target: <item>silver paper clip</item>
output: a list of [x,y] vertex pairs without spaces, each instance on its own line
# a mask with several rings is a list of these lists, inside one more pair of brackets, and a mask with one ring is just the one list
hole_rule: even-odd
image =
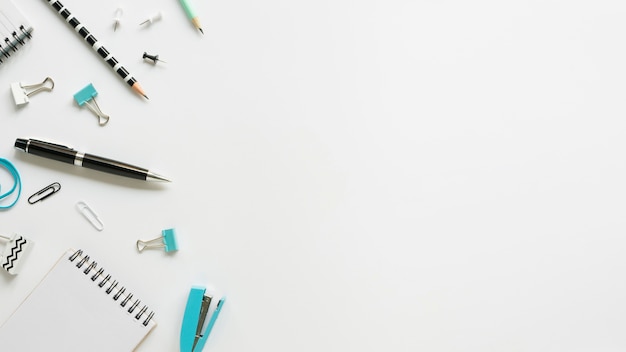
[[[51,77],[46,77],[43,82],[37,84],[25,85],[21,82],[17,82],[11,83],[11,90],[14,101],[16,106],[21,106],[29,103],[29,98],[30,96],[42,91],[51,91],[54,87],[54,82]],[[49,85],[46,84],[49,83]]]
[[61,189],[61,185],[57,182],[54,182],[29,197],[28,200],[29,204],[34,204],[47,198],[57,192]]
[[170,229],[162,230],[161,237],[156,238],[148,241],[138,240],[136,243],[138,251],[141,252],[147,248],[164,248],[165,252],[177,251],[178,247],[175,229]]
[[32,241],[16,234],[11,237],[0,235],[0,239],[8,241],[8,243],[0,255],[0,267],[12,275],[16,275],[20,270],[22,264],[25,258],[30,251],[33,245]]
[[79,201],[76,205],[78,210],[91,224],[96,230],[101,231],[104,229],[104,225],[102,221],[101,221],[96,213],[83,201]]

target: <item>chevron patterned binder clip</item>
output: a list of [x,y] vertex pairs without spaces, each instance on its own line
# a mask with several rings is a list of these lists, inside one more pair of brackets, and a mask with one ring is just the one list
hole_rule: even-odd
[[27,239],[20,235],[16,234],[11,237],[0,235],[0,241],[8,241],[8,243],[1,252],[0,259],[0,267],[12,275],[18,274],[20,270],[25,258],[32,248],[33,244],[31,240]]

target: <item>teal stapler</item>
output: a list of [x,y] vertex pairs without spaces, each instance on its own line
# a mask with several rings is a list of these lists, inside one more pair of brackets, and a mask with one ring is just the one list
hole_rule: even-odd
[[180,348],[181,352],[194,352],[202,350],[209,336],[226,298],[224,297],[219,298],[215,307],[205,328],[206,317],[211,309],[211,303],[215,302],[215,298],[209,295],[205,295],[206,288],[193,286],[189,294],[182,325],[180,340]]

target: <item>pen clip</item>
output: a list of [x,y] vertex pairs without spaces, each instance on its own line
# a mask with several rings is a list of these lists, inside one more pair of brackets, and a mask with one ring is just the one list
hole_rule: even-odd
[[30,142],[35,142],[45,144],[51,146],[53,146],[65,148],[72,150],[74,150],[75,149],[68,146],[50,142],[45,141],[36,139],[29,139]]

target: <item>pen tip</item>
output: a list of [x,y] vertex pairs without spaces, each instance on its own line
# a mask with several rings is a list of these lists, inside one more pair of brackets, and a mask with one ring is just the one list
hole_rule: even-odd
[[165,177],[154,173],[149,171],[146,177],[146,181],[153,181],[168,182],[172,182],[171,180]]

